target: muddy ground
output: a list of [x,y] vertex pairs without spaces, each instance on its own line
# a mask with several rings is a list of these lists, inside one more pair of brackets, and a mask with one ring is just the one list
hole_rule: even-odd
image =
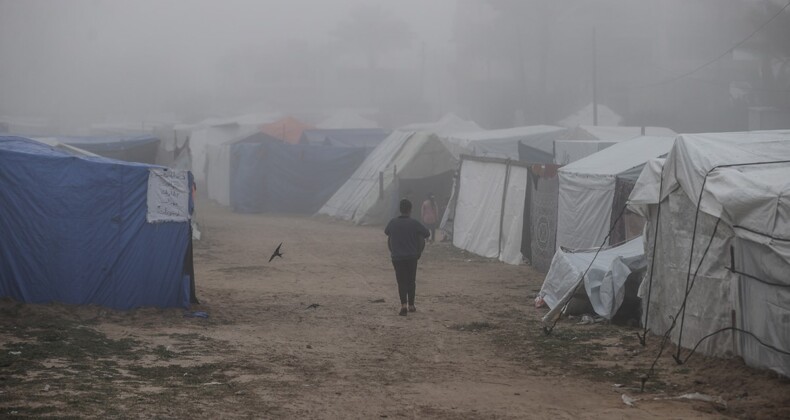
[[[352,226],[331,220],[283,215],[242,215],[202,202],[197,215],[204,233],[195,250],[198,296],[202,302],[189,310],[206,312],[209,318],[187,317],[185,309],[141,309],[125,312],[96,307],[20,304],[6,299],[0,302],[0,417],[243,418],[723,418],[790,418],[790,382],[770,372],[749,369],[739,360],[719,360],[696,355],[683,365],[677,365],[670,355],[676,349],[668,347],[640,393],[640,375],[646,374],[658,351],[660,339],[652,335],[643,348],[635,335],[639,329],[602,324],[580,325],[577,319],[563,319],[549,337],[538,326],[545,309],[536,309],[532,303],[543,277],[528,266],[511,266],[466,254],[445,243],[429,245],[418,267],[417,312],[400,318],[394,275],[381,228]],[[268,256],[282,240],[284,257],[268,263]],[[690,400],[676,397],[695,392],[711,397],[713,401]],[[623,395],[635,401],[626,406]]]

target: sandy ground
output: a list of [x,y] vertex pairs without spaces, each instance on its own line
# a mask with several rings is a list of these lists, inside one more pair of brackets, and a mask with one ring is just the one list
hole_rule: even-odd
[[[393,271],[381,227],[360,227],[323,219],[277,215],[239,215],[203,202],[197,214],[204,236],[195,249],[197,289],[201,303],[189,310],[207,312],[208,318],[185,317],[183,309],[142,309],[126,312],[58,305],[23,305],[8,301],[0,301],[1,338],[6,356],[0,359],[0,416],[51,416],[169,418],[684,418],[790,418],[790,382],[771,373],[749,369],[739,361],[695,357],[684,366],[677,366],[668,355],[660,359],[657,372],[640,393],[638,376],[645,373],[658,349],[658,337],[649,338],[647,347],[639,346],[634,329],[604,325],[577,325],[575,321],[563,320],[551,336],[544,336],[537,321],[546,310],[533,308],[532,300],[543,279],[528,266],[512,266],[471,256],[443,243],[428,245],[417,272],[417,312],[401,318]],[[118,355],[91,347],[83,352],[40,354],[24,365],[13,357],[24,357],[52,341],[64,349],[75,342],[48,330],[68,328],[96,331],[91,340],[118,347]],[[694,391],[716,398],[714,402],[671,398]],[[269,254],[282,241],[284,257],[268,263]],[[623,402],[623,394],[638,400],[630,407]]]

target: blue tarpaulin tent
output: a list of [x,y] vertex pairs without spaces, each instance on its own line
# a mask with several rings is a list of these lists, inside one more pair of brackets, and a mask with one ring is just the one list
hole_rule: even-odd
[[257,141],[252,138],[234,144],[231,148],[231,180],[230,201],[234,211],[245,213],[270,212],[313,213],[319,209],[352,174],[365,158],[367,149],[359,147],[338,147],[304,144],[292,145],[279,142]]
[[129,136],[102,136],[80,137],[56,137],[57,140],[63,143],[86,150],[105,157],[122,160],[130,162],[137,162],[155,164],[160,141],[157,137],[149,135],[131,135]]
[[82,156],[22,137],[0,137],[0,296],[31,303],[61,302],[68,304],[95,304],[123,310],[142,306],[185,307],[189,304],[190,280],[185,262],[190,241],[190,222],[147,223],[149,170],[156,166],[116,161],[102,157]]
[[312,129],[303,131],[300,144],[307,144],[322,145],[342,147],[363,147],[373,149],[385,139],[392,132],[389,130],[375,128],[371,129]]

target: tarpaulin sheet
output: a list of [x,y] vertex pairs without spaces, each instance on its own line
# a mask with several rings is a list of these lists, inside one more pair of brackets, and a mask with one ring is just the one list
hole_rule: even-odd
[[64,137],[56,137],[57,140],[63,143],[89,151],[105,157],[122,160],[130,162],[137,162],[155,164],[160,141],[157,137],[143,134],[141,135],[119,136]]
[[170,222],[153,224],[146,222],[149,165],[127,163],[98,157],[79,157],[28,139],[16,137],[0,137],[0,263],[0,295],[31,303],[60,302],[70,304],[95,304],[120,309],[129,309],[142,306],[185,307],[189,304],[189,279],[184,273],[184,262],[189,240],[189,223]]
[[340,148],[327,146],[305,145],[294,145],[279,143],[242,143],[231,146],[231,179],[230,202],[235,211],[244,213],[269,212],[314,213],[343,185],[365,158],[366,152],[365,148]]
[[341,147],[364,147],[372,150],[379,144],[392,132],[388,130],[375,128],[363,129],[318,129],[304,130],[301,137],[300,143]]
[[625,283],[630,273],[645,267],[647,263],[644,252],[643,239],[641,236],[619,246],[598,251],[594,250],[574,251],[559,249],[555,255],[539,294],[551,309],[565,301],[569,293],[573,291],[583,278],[585,290],[595,312],[606,319],[611,319],[620,307],[625,297]]
[[[549,268],[556,249],[556,235],[559,183],[559,179],[556,172],[557,165],[533,165],[530,171],[529,194],[529,240],[527,245],[530,249],[530,259],[532,267],[541,272],[547,272]],[[545,170],[541,173],[537,168],[545,168],[550,168],[547,174]]]

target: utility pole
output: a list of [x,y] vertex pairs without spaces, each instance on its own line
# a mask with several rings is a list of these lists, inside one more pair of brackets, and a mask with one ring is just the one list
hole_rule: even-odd
[[596,126],[598,125],[597,92],[597,70],[596,33],[596,29],[597,28],[593,27],[592,42],[592,86],[593,108],[593,125]]

